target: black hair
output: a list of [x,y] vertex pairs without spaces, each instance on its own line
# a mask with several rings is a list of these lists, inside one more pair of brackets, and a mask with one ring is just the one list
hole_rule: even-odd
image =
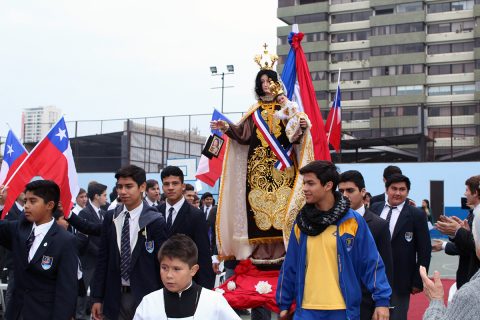
[[426,206],[429,210],[430,208],[430,203],[428,199],[423,199],[423,200],[426,204],[428,206]]
[[111,193],[109,194],[110,202],[112,202],[116,200],[118,196],[117,189],[116,191],[116,186],[114,186]]
[[151,188],[155,188],[153,187],[156,187],[154,186],[159,184],[157,180],[153,179],[148,179],[146,182],[146,190],[149,190]]
[[119,178],[132,178],[137,184],[139,186],[146,182],[146,173],[144,169],[134,165],[130,165],[123,167],[118,170],[115,175],[115,177],[118,181]]
[[100,195],[105,191],[107,190],[107,186],[103,184],[96,182],[92,182],[94,183],[90,183],[89,182],[87,195],[90,200],[93,200],[95,197],[95,195]]
[[161,173],[161,177],[162,183],[164,179],[170,176],[175,176],[180,177],[181,182],[183,185],[184,181],[184,174],[182,170],[179,167],[175,166],[168,166],[164,168]]
[[326,185],[327,182],[331,181],[333,185],[332,186],[332,194],[336,190],[338,185],[339,179],[339,175],[337,167],[333,163],[329,161],[317,160],[318,161],[313,161],[306,165],[300,169],[300,174],[304,175],[308,173],[314,173],[320,181],[322,185]]
[[398,166],[390,165],[384,169],[383,176],[384,179],[387,180],[389,176],[390,176],[394,174],[402,174],[402,171]]
[[355,170],[349,170],[340,174],[339,181],[339,183],[344,182],[351,182],[355,184],[358,188],[360,191],[365,188],[365,183],[364,179],[362,175],[359,171]]
[[195,191],[195,190],[194,186],[188,183],[186,184],[185,185],[185,191]]
[[43,199],[45,203],[52,201],[54,202],[54,206],[52,210],[52,215],[56,211],[58,207],[58,203],[60,199],[60,189],[58,185],[54,181],[48,180],[38,180],[30,182],[26,186],[24,192],[32,192],[36,196]]
[[408,191],[409,191],[411,186],[411,182],[410,182],[409,178],[401,174],[394,174],[389,177],[388,177],[386,182],[385,184],[385,188],[388,189],[390,185],[394,183],[398,183],[405,182]]
[[278,82],[278,76],[276,72],[272,70],[260,70],[257,74],[255,81],[255,92],[258,97],[261,97],[265,96],[265,92],[263,91],[262,86],[261,78],[263,75],[267,75],[269,79],[274,80],[272,81]]
[[213,195],[209,192],[205,192],[201,197],[201,199],[202,201],[207,198],[210,197],[214,198],[213,197]]
[[158,260],[160,264],[165,257],[176,258],[189,265],[190,268],[197,264],[198,258],[198,250],[196,245],[193,240],[189,237],[183,234],[176,234],[167,239],[162,245],[159,250],[158,255]]
[[87,193],[85,189],[84,188],[80,188],[78,193],[77,196],[77,197],[82,194],[85,193]]

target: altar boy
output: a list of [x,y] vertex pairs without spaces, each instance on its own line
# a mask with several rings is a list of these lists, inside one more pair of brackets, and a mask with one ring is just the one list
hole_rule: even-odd
[[158,254],[158,259],[160,263],[160,274],[164,288],[149,294],[143,298],[135,313],[134,320],[159,319],[159,320],[176,319],[198,319],[221,320],[241,320],[235,312],[228,304],[221,294],[204,288],[195,283],[192,279],[200,267],[197,263],[198,255],[198,251],[196,245],[188,236],[181,234],[176,234],[169,238],[161,247]]

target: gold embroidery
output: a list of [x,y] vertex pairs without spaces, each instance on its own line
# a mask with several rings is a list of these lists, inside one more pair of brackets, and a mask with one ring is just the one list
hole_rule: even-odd
[[278,161],[275,155],[270,149],[263,146],[257,146],[254,151],[248,162],[248,170],[249,174],[248,178],[251,189],[248,195],[248,200],[254,214],[255,223],[260,230],[266,231],[273,227],[278,230],[283,230],[285,211],[287,208],[295,176],[295,169],[292,167],[282,171],[275,169],[274,164]]

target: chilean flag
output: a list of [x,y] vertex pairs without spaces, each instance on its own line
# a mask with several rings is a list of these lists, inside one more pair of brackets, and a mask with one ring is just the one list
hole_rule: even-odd
[[[26,158],[23,164],[17,170],[7,183],[9,185],[8,196],[12,195],[14,200],[24,189],[26,184],[35,176],[40,176],[44,179],[56,182],[60,189],[60,199],[65,215],[69,214],[79,190],[77,174],[69,141],[66,125],[63,116],[52,128],[44,139],[40,141]],[[4,210],[8,208],[6,201]],[[13,202],[8,204],[10,209]]]
[[[205,183],[213,187],[218,179],[220,178],[222,171],[223,162],[226,146],[228,139],[227,135],[223,134],[220,130],[211,130],[212,134],[216,134],[224,139],[223,145],[218,157],[213,157],[210,159],[204,155],[201,156],[197,170],[196,178]],[[214,110],[211,120],[214,121],[219,120],[223,120],[232,123],[222,113],[215,109]]]
[[327,139],[330,144],[336,151],[338,153],[340,152],[341,134],[341,95],[340,86],[338,83],[336,92],[335,97],[330,110],[328,116],[326,124],[327,132]]
[[[3,185],[6,180],[7,182],[28,155],[26,150],[19,140],[15,135],[12,130],[9,130],[5,144],[4,152],[4,156],[2,164],[0,171],[0,185]],[[17,198],[12,196],[10,192],[8,192],[6,202],[10,202],[13,204]],[[1,219],[3,219],[8,212],[10,208],[9,206],[8,210],[3,210]]]
[[310,131],[312,136],[315,158],[317,160],[331,160],[330,153],[325,133],[324,125],[317,100],[306,58],[301,45],[304,34],[302,33],[291,32],[289,36],[289,42],[291,47],[285,63],[282,75],[282,79],[287,90],[288,98],[298,104],[300,111],[304,111],[308,116],[312,124]]

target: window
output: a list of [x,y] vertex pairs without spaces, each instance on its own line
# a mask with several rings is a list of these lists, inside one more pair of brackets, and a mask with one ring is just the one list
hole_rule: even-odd
[[468,115],[470,116],[476,113],[477,111],[477,107],[474,105],[463,105],[461,106],[452,106],[452,115],[455,116],[461,116]]
[[[342,99],[343,101],[354,100],[366,100],[370,98],[370,90],[366,90],[348,91],[343,90],[342,93]],[[330,95],[330,100],[333,101],[335,96],[335,92],[331,92]]]
[[370,52],[369,50],[366,50],[362,51],[341,52],[339,52],[331,53],[331,63],[346,61],[351,61],[368,60],[370,56]]
[[326,80],[326,72],[322,71],[313,71],[315,72],[310,72],[312,79],[312,81],[315,81]]
[[328,93],[325,91],[317,91],[315,92],[316,96],[316,99],[319,100],[327,100],[328,98]]
[[342,109],[342,120],[347,122],[352,121],[357,121],[366,120],[370,119],[371,115],[371,109],[363,110],[348,110]]
[[453,95],[460,94],[470,94],[475,92],[475,85],[473,84],[465,84],[461,85],[453,85],[452,88],[452,93]]
[[[366,80],[370,78],[370,74],[371,74],[370,70],[362,70],[360,71],[343,71],[341,74],[341,79],[342,81],[361,80]],[[331,73],[331,77],[330,78],[332,83],[334,83],[338,81],[338,72],[333,72],[335,73]]]
[[370,34],[370,30],[367,30],[363,31],[359,31],[355,32],[347,33],[332,34],[331,42],[333,43],[340,42],[354,41],[367,40]]
[[326,52],[311,52],[309,53],[305,53],[305,54],[307,61],[317,61],[326,60],[328,59],[327,54]]
[[299,4],[300,5],[307,4],[318,3],[322,2],[326,2],[329,0],[298,0]]
[[414,85],[412,86],[398,86],[397,89],[397,95],[418,95],[423,93],[423,85]]
[[284,45],[288,44],[288,36],[278,36],[277,39],[277,45]]
[[295,17],[295,23],[299,24],[326,21],[328,20],[328,14],[326,13],[313,13],[315,14],[300,15]]
[[413,3],[409,3],[401,4],[397,5],[396,10],[397,13],[405,13],[409,12],[422,11],[423,9],[423,3],[421,2],[411,2]]
[[374,56],[386,55],[397,54],[412,53],[419,52],[423,52],[424,48],[424,44],[422,43],[412,43],[414,44],[395,45],[391,46],[373,47],[371,50],[371,55]]
[[428,110],[428,116],[436,117],[443,116],[450,116],[450,106],[444,106],[440,107],[429,107]]
[[363,12],[345,13],[344,13],[332,15],[331,22],[333,24],[338,23],[342,23],[360,21],[367,20],[369,19],[371,15],[371,11],[361,11]]
[[327,40],[327,33],[325,32],[316,32],[314,33],[305,33],[304,38],[304,42],[312,42],[323,41]]
[[447,95],[451,95],[451,86],[434,86],[428,88],[428,95],[430,96]]
[[474,42],[459,42],[461,43],[443,44],[433,45],[429,45],[427,49],[428,54],[438,54],[447,53],[460,52],[464,52],[473,51],[474,47]]
[[278,7],[282,7],[293,6],[295,5],[295,0],[278,0]]
[[375,9],[375,15],[377,16],[382,15],[393,14],[394,12],[394,6],[389,6],[387,7],[379,7]]
[[397,88],[395,87],[383,87],[379,88],[372,88],[372,91],[371,96],[375,97],[376,96],[393,96],[397,95]]

